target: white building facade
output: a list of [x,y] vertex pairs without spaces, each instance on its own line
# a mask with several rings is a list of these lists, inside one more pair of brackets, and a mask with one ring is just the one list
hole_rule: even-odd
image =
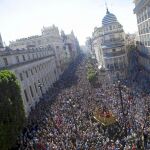
[[61,39],[62,39],[65,52],[65,59],[67,62],[65,63],[75,60],[75,58],[79,55],[80,51],[80,48],[78,40],[75,36],[73,31],[72,30],[71,34],[65,34],[64,31],[61,31]]
[[140,41],[137,46],[139,51],[138,50],[139,54],[139,61],[142,66],[147,70],[150,71],[150,0],[134,0],[135,5],[134,12],[136,14],[137,18],[137,22],[139,34],[139,39]]
[[[49,46],[53,47],[55,51],[56,55],[57,67],[59,68],[59,72],[61,76],[62,72],[67,68],[65,67],[67,63],[75,59],[77,57],[80,47],[79,49],[79,45],[78,41],[73,32],[70,33],[72,34],[64,35],[68,38],[67,39],[65,42],[62,36],[60,35],[58,27],[57,27],[54,25],[50,27],[43,27],[43,29],[41,31],[41,35],[31,36],[31,37],[19,39],[15,41],[11,41],[9,47],[14,50],[18,50],[17,49],[21,50],[33,48],[43,48]],[[72,55],[71,52],[70,50],[69,52],[67,46],[66,48],[66,43],[69,41],[70,46],[72,51],[75,52],[76,55],[73,55],[73,57],[71,58],[67,55]]]
[[[21,92],[25,110],[27,116],[30,111],[39,101],[42,96],[46,94],[53,85],[59,78],[71,62],[75,60],[75,59],[79,54],[80,47],[77,38],[74,36],[73,31],[70,35],[65,35],[66,39],[65,41],[61,35],[59,35],[59,31],[57,27],[53,26],[52,27],[42,28],[42,36],[34,36],[27,38],[20,39],[10,43],[10,47],[5,48],[1,45],[0,54],[0,70],[8,69],[15,73],[20,83],[21,87]],[[1,37],[0,38],[0,43],[3,43]]]
[[104,62],[103,63],[103,59],[102,46],[101,47],[102,43],[103,31],[102,27],[96,27],[95,26],[94,31],[92,35],[92,50],[94,51],[98,64],[99,67],[101,68],[102,67]]
[[92,56],[93,60],[94,59],[96,58],[95,53],[93,46],[93,41],[91,40],[94,40],[90,37],[87,37],[85,44],[86,51],[87,51],[90,56]]
[[21,91],[24,105],[26,114],[28,115],[32,107],[36,106],[35,105],[46,91],[48,91],[49,88],[53,86],[53,83],[57,81],[59,77],[59,74],[56,66],[56,62],[54,50],[50,47],[46,47],[48,48],[44,48],[25,50],[10,50],[0,51],[0,70],[4,69],[8,69],[15,73],[17,77],[19,80],[21,87]]

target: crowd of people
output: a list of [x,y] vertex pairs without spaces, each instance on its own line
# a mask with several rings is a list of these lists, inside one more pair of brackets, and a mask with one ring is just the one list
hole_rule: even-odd
[[[143,150],[143,145],[148,148],[149,128],[149,103],[150,95],[145,95],[136,91],[133,91],[134,85],[133,83],[132,93],[131,91],[131,87],[127,87],[123,86],[122,91],[122,98],[123,100],[125,113],[122,113],[121,104],[117,85],[107,85],[94,88],[91,86],[87,79],[86,72],[87,68],[86,68],[88,61],[86,57],[80,56],[75,62],[71,64],[69,68],[65,72],[57,83],[55,83],[53,88],[47,94],[44,99],[41,100],[31,112],[28,118],[28,124],[24,129],[18,140],[15,148],[19,150]],[[100,122],[95,121],[93,117],[93,113],[98,107],[100,108],[104,107],[104,106],[111,110],[116,117],[117,123],[105,128]]]

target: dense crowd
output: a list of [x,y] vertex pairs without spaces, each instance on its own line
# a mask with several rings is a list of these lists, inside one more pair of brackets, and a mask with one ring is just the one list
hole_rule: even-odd
[[[133,90],[136,83],[132,83],[133,87],[128,87],[122,86],[122,97],[124,105],[125,115],[122,112],[120,99],[118,91],[118,85],[107,85],[96,88],[92,88],[86,77],[86,73],[87,59],[80,56],[77,61],[70,65],[70,66],[62,76],[58,82],[54,84],[54,86],[40,102],[36,106],[31,112],[28,119],[28,125],[24,129],[18,140],[16,145],[16,149],[21,150],[120,150],[142,150],[143,145],[148,146],[149,120],[148,116],[150,115],[149,104],[150,95],[144,95],[143,93],[139,93],[138,90]],[[97,107],[104,107],[104,106],[111,110],[116,117],[118,122],[108,127],[104,127],[98,122],[93,119],[93,113]]]

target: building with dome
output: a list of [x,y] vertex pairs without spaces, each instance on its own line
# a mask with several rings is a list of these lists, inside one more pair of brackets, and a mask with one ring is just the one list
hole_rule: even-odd
[[118,21],[115,15],[109,12],[109,11],[107,8],[106,14],[103,19],[102,22],[102,26],[98,28],[99,27],[95,27],[94,31],[92,35],[92,48],[94,49],[98,63],[99,68],[105,68],[106,72],[107,71],[109,78],[109,79],[113,80],[117,80],[116,79],[119,74],[120,78],[124,78],[126,75],[127,59],[127,55],[125,41],[125,34],[123,28],[123,27]]

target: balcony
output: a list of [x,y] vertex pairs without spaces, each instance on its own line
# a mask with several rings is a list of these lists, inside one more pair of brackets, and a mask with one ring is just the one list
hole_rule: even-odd
[[23,54],[28,53],[26,54],[30,53],[34,53],[46,51],[51,51],[51,53],[54,53],[54,49],[53,48],[49,46],[50,47],[46,47],[40,48],[41,47],[37,48],[27,49],[18,50],[20,49],[14,50],[13,50],[9,48],[5,49],[7,50],[1,51],[0,52],[0,56],[4,56],[13,55]]
[[108,53],[104,53],[104,57],[114,57],[118,56],[123,55],[125,54],[125,50],[121,50],[123,51],[119,51]]
[[107,66],[107,71],[112,71],[110,72],[116,71],[120,71],[125,70],[127,66],[125,65],[127,64],[121,63],[117,64],[116,62],[115,64],[111,64]]
[[118,28],[118,29],[107,31],[104,32],[104,35],[112,34],[113,32],[113,34],[117,33],[121,33],[125,31],[121,28]]
[[124,39],[122,38],[113,38],[109,40],[105,40],[103,43],[103,45],[108,45],[106,44],[112,45],[117,44],[124,43]]

